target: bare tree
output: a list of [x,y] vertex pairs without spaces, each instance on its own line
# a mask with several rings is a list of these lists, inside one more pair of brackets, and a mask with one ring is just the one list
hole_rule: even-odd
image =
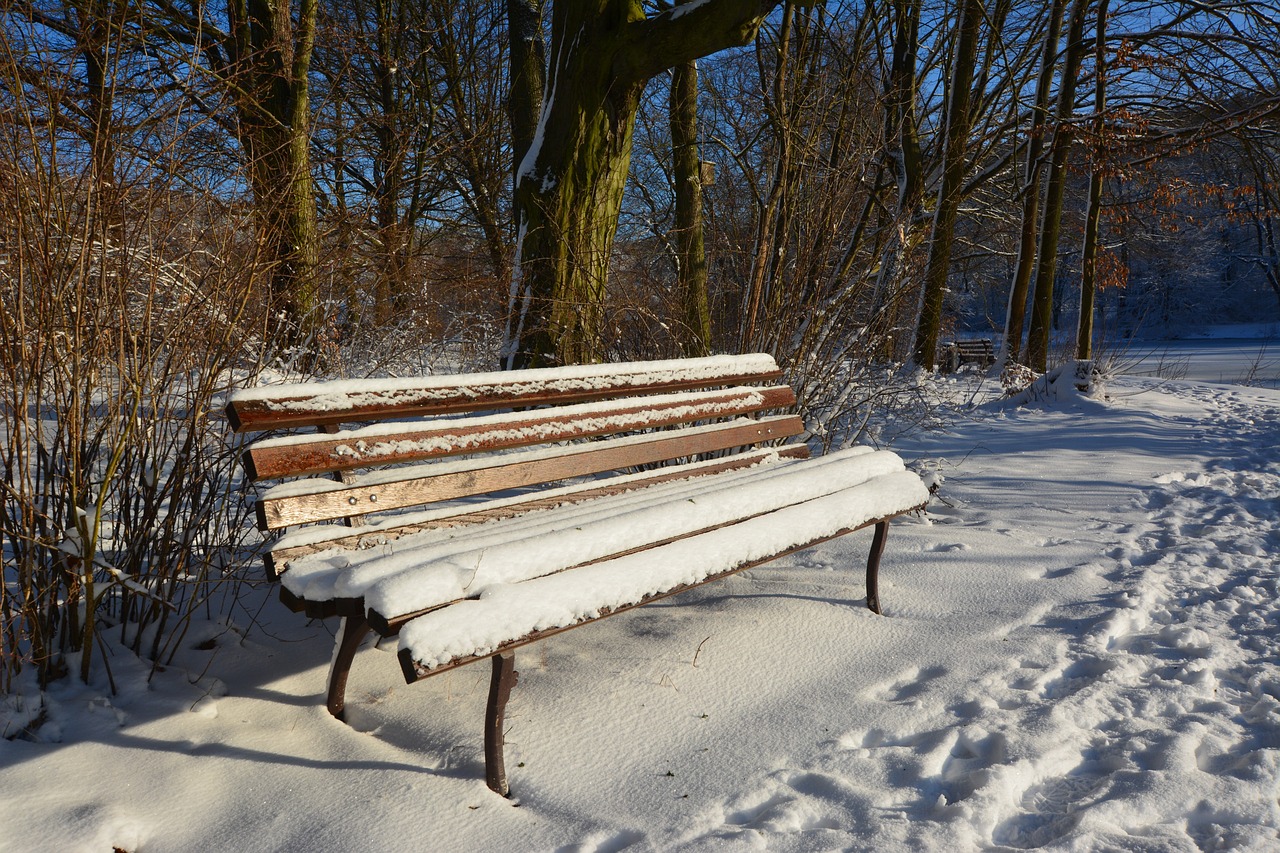
[[949,272],[957,211],[959,207],[970,147],[970,136],[973,116],[971,106],[980,35],[987,12],[981,0],[964,0],[961,8],[948,93],[945,139],[942,162],[942,174],[934,215],[928,263],[926,267],[912,360],[918,365],[930,370],[935,366],[946,284]]
[[708,295],[707,266],[702,213],[702,172],[697,125],[698,77],[696,62],[687,62],[675,67],[672,72],[669,102],[669,121],[671,133],[675,205],[674,225],[677,266],[677,298],[683,314],[679,335],[683,351],[690,355],[705,355],[711,352],[711,322]]
[[1061,34],[1061,25],[1067,0],[1050,0],[1047,28],[1044,36],[1040,72],[1037,80],[1029,127],[1025,143],[1024,174],[1021,187],[1022,201],[1017,260],[1010,293],[1000,361],[1019,360],[1025,323],[1025,315],[1035,257],[1041,196],[1042,158],[1045,134],[1049,131],[1048,114]]
[[1067,162],[1074,134],[1072,118],[1075,108],[1075,93],[1085,50],[1084,29],[1091,0],[1073,0],[1067,31],[1066,43],[1051,141],[1044,203],[1039,231],[1032,302],[1032,312],[1027,348],[1027,362],[1033,369],[1043,372],[1047,369],[1049,342],[1053,316],[1054,292],[1061,221],[1067,177]]
[[1093,148],[1082,251],[1079,317],[1077,331],[1076,358],[1083,360],[1092,359],[1094,320],[1094,301],[1097,284],[1097,275],[1102,198],[1106,174],[1104,146],[1106,142],[1106,25],[1108,13],[1108,0],[1099,0],[1094,48],[1094,73],[1095,93],[1091,140]]

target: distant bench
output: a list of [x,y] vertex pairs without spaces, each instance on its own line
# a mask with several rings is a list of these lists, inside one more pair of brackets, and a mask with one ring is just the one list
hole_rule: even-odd
[[[923,507],[929,494],[894,453],[857,447],[809,460],[805,444],[778,444],[803,432],[802,420],[789,412],[797,399],[770,355],[750,355],[407,379],[278,385],[237,392],[227,406],[231,425],[239,432],[319,427],[321,432],[262,438],[246,449],[243,462],[252,480],[285,480],[263,492],[257,504],[258,525],[266,531],[311,524],[279,537],[266,557],[268,575],[280,581],[282,601],[310,617],[344,617],[329,679],[327,709],[342,719],[347,675],[358,645],[371,629],[385,637],[399,635],[399,658],[408,683],[489,657],[494,663],[484,731],[488,787],[507,795],[502,729],[504,708],[515,679],[514,648],[724,577],[854,530],[875,525],[866,576],[868,608],[880,613],[876,574],[891,518]],[[339,432],[341,423],[370,424]]]
[[984,369],[991,366],[995,360],[994,348],[991,339],[980,339],[976,340],[957,340],[950,342],[944,346],[941,362],[947,372],[957,372],[963,364],[975,364]]

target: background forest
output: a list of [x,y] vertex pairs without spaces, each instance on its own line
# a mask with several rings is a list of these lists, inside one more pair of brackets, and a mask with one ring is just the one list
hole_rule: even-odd
[[105,630],[161,666],[191,619],[240,582],[250,538],[230,440],[217,418],[225,390],[264,375],[349,376],[769,350],[787,367],[816,440],[830,446],[865,436],[872,412],[916,415],[917,367],[934,368],[941,344],[956,337],[994,337],[1004,359],[1040,370],[1138,334],[1207,322],[1280,321],[1280,6],[1269,2],[914,0],[647,3],[640,0],[227,0],[0,0],[0,329],[4,582],[0,597],[0,693],[77,668],[88,679]]

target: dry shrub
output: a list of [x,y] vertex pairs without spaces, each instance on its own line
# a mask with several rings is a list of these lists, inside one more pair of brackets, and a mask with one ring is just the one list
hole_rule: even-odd
[[252,247],[242,245],[240,235],[252,232],[233,207],[200,195],[99,183],[81,159],[73,164],[58,159],[59,146],[34,122],[0,122],[0,176],[0,487],[0,535],[3,541],[3,585],[0,589],[0,694],[45,684],[75,669],[86,682],[107,660],[96,652],[106,631],[156,665],[170,659],[194,615],[216,616],[227,590],[239,582],[246,537],[254,536],[239,489],[235,447],[229,447],[221,402],[230,385],[255,369],[256,354],[264,350],[252,316],[256,289]]

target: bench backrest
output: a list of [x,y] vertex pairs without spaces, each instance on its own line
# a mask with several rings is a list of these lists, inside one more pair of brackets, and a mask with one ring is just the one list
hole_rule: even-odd
[[[409,379],[365,380],[269,386],[234,393],[226,411],[236,432],[312,429],[259,439],[244,452],[244,465],[252,480],[291,480],[266,490],[257,503],[258,526],[264,530],[331,520],[368,522],[370,513],[385,513],[608,473],[612,479],[560,488],[547,496],[504,497],[469,509],[466,505],[374,525],[384,539],[391,530],[476,522],[544,505],[648,485],[655,481],[751,464],[773,451],[749,450],[800,433],[804,426],[797,415],[783,413],[797,402],[791,387],[775,384],[782,374],[771,356],[760,354]],[[286,555],[276,548],[272,572],[285,557],[361,536],[358,528],[346,533],[326,532],[306,537]],[[678,466],[671,463],[710,454],[723,458]],[[805,456],[803,444],[785,448],[786,456]],[[667,463],[663,469],[636,471]]]
[[955,342],[957,352],[963,360],[975,358],[992,360],[994,356],[993,344],[989,338],[979,340],[959,340]]

